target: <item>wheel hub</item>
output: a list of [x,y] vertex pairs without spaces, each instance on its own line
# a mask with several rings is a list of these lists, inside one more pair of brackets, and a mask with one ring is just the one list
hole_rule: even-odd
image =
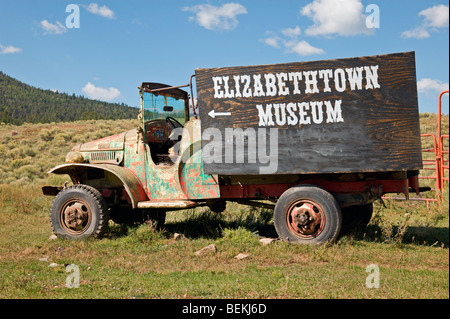
[[86,205],[80,202],[76,202],[66,208],[64,212],[64,224],[70,229],[76,231],[81,231],[85,227],[87,222],[89,218],[89,211]]
[[313,203],[305,201],[301,201],[293,205],[287,215],[288,223],[290,229],[299,237],[313,237],[318,235],[322,231],[324,218],[323,212],[321,208]]

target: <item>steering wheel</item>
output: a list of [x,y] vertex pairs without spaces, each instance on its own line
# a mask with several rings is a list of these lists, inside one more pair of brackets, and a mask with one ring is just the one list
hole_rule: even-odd
[[166,118],[166,122],[167,122],[174,128],[180,127],[182,128],[184,127],[179,121],[174,118],[170,116],[167,116]]

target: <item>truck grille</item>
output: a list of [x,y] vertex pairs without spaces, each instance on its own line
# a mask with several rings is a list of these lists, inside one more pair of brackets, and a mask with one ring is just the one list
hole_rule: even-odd
[[99,151],[97,152],[91,152],[89,155],[89,161],[92,163],[104,163],[119,164],[121,161],[123,156],[123,152],[121,151]]

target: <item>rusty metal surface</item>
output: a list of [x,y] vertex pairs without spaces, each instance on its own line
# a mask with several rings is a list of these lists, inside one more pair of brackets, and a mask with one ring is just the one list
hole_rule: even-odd
[[[55,167],[48,173],[63,174],[69,174],[75,182],[83,181],[96,188],[113,187],[123,185],[129,197],[133,207],[138,207],[137,203],[152,200],[165,201],[199,199],[220,198],[220,191],[217,175],[209,175],[204,173],[200,137],[200,120],[194,119],[187,122],[182,134],[182,139],[179,143],[179,154],[169,166],[153,162],[149,145],[143,141],[143,134],[136,130],[132,130],[90,142],[75,146],[70,153],[83,156],[84,163],[69,163]],[[96,169],[110,172],[102,179],[90,180],[88,176],[82,175],[90,169]],[[77,162],[81,161],[77,155]]]
[[181,156],[178,158],[179,168],[179,178],[181,187],[189,199],[214,198],[220,198],[220,189],[217,175],[212,175],[204,173],[202,156],[200,128],[200,120],[196,119],[192,119],[185,127],[186,131],[183,137],[180,152]]
[[185,85],[173,87],[165,84],[149,82],[143,82],[139,88],[137,88],[145,92],[152,93],[157,93],[162,95],[169,96],[179,99],[185,99],[185,101],[188,97],[188,93],[186,91],[179,89],[182,87],[186,87],[190,85]]
[[[449,182],[449,178],[445,176],[445,170],[449,171],[449,159],[448,155],[450,150],[444,150],[444,138],[448,139],[450,135],[442,135],[441,131],[442,125],[442,105],[441,101],[444,94],[449,94],[449,89],[441,92],[439,96],[438,111],[438,149],[437,158],[439,166],[439,172],[437,173],[439,177],[438,186],[442,193],[445,187],[444,182]],[[445,156],[447,156],[447,161],[445,161]],[[447,162],[447,164],[444,163]]]
[[289,207],[285,217],[286,219],[286,223],[293,234],[300,238],[311,238],[316,237],[322,232],[325,225],[325,214],[321,206],[310,200],[299,200],[293,204]]
[[91,213],[89,205],[86,204],[80,200],[76,200],[71,203],[65,207],[64,212],[62,216],[63,220],[62,224],[68,231],[72,231],[79,232],[86,228],[89,224]]
[[137,207],[137,203],[139,202],[148,200],[148,197],[142,184],[138,177],[133,174],[133,172],[126,168],[114,165],[108,164],[90,164],[73,163],[67,164],[60,165],[56,167],[49,171],[49,173],[60,174],[67,174],[72,176],[78,172],[76,171],[82,171],[91,168],[98,169],[110,172],[120,180],[122,184],[129,196],[133,208]]
[[104,151],[123,150],[124,146],[124,141],[125,135],[129,132],[123,132],[118,134],[82,144],[81,144],[78,150],[81,152],[94,151]]
[[377,198],[386,193],[403,193],[407,198],[409,195],[409,188],[408,179],[405,175],[405,178],[396,180],[392,179],[388,180],[358,181],[346,181],[342,182],[334,181],[328,181],[322,178],[304,180],[300,182],[292,183],[270,184],[256,184],[250,185],[246,184],[240,185],[220,185],[221,198],[228,198],[232,199],[245,198],[277,198],[285,191],[291,187],[299,185],[316,185],[334,194],[339,194],[360,193],[367,192],[377,197]]
[[177,157],[173,165],[169,166],[158,165],[154,163],[147,145],[145,154],[147,189],[149,198],[154,199],[197,199],[216,198],[220,197],[220,193],[217,176],[208,175],[203,172],[203,168],[200,145],[200,125],[199,120],[193,119],[188,122],[184,128],[179,152],[180,156]]
[[173,201],[147,201],[138,203],[138,208],[142,208],[146,209],[150,208],[167,209],[185,209],[193,207],[198,206],[198,203],[190,201],[175,200]]
[[215,198],[220,197],[220,190],[218,184],[218,177],[206,174],[203,171],[202,155],[200,145],[200,121],[196,119],[191,119],[184,127],[179,153],[180,154],[172,165],[166,165],[156,164],[152,158],[149,145],[143,142],[143,136],[135,131],[128,131],[125,137],[124,148],[124,167],[130,170],[141,182],[149,199],[154,200],[181,200],[192,199]]

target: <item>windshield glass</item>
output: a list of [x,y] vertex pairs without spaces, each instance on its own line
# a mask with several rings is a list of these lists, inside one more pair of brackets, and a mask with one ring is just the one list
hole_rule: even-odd
[[172,97],[168,97],[161,95],[156,95],[152,93],[144,92],[143,94],[144,116],[144,123],[150,120],[157,119],[164,119],[168,116],[172,117],[179,121],[183,125],[185,121],[185,103],[184,99],[176,99]]

